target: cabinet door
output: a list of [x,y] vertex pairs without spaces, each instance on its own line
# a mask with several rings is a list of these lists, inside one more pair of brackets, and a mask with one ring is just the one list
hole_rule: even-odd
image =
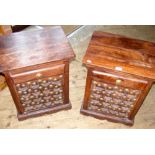
[[48,108],[50,108],[64,104],[65,99],[64,92],[64,86],[65,80],[64,82],[65,70],[65,64],[58,64],[60,65],[52,66],[46,66],[46,68],[39,68],[39,69],[31,67],[31,69],[26,69],[26,71],[14,71],[10,72],[10,77],[12,81],[13,86],[13,92],[15,92],[16,104],[18,108],[19,113],[24,113],[24,114],[35,111],[42,110]]
[[135,114],[135,110],[139,110],[136,108],[139,108],[142,102],[142,98],[144,98],[146,94],[146,89],[148,89],[149,82],[145,80],[137,78],[133,76],[128,77],[124,75],[125,76],[116,75],[116,74],[98,71],[92,70],[94,71],[89,71],[87,79],[87,83],[84,102],[83,108],[86,110],[92,111],[95,115],[99,113],[101,117],[103,113],[104,116],[109,116],[109,118],[133,119]]

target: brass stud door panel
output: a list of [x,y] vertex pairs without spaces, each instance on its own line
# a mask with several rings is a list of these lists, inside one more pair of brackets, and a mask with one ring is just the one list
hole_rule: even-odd
[[58,76],[54,76],[46,78],[40,78],[36,80],[29,81],[17,84],[16,85],[16,92],[21,104],[24,109],[24,113],[28,113],[27,112],[39,110],[47,108],[53,108],[51,107],[62,105],[64,102],[64,95],[63,86],[64,84],[63,75],[56,75]]
[[128,118],[132,112],[133,109],[139,97],[142,92],[141,90],[138,90],[125,87],[118,86],[111,84],[103,82],[98,82],[100,81],[93,80],[91,85],[90,96],[88,102],[88,109],[96,112],[103,113],[107,115],[112,115],[117,117]]

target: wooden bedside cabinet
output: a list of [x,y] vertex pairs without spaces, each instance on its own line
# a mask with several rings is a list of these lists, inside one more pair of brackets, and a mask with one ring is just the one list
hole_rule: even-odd
[[94,32],[87,50],[85,55],[83,59],[83,63],[87,66],[88,70],[87,78],[86,83],[85,94],[83,104],[81,108],[81,113],[87,115],[93,116],[100,119],[106,119],[110,121],[116,122],[120,122],[129,125],[133,125],[135,116],[143,102],[145,98],[155,79],[155,43],[139,40],[128,38],[120,35],[116,35],[108,33],[100,32]]
[[70,109],[71,105],[69,99],[69,60],[75,57],[75,56],[71,48],[63,31],[60,27],[56,27],[49,29],[45,29],[33,31],[29,31],[16,33],[6,36],[0,36],[0,70],[5,76],[8,85],[16,106],[18,113],[18,119],[22,120],[30,117],[37,116],[47,113],[50,113],[65,109]]

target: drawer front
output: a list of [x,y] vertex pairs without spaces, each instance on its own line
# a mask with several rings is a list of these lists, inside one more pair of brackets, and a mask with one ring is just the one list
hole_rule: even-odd
[[64,65],[59,65],[61,66],[54,66],[56,67],[42,69],[31,71],[11,75],[11,77],[14,82],[16,95],[17,95],[20,105],[21,103],[20,107],[22,107],[21,113],[26,113],[24,114],[31,112],[48,108],[50,108],[64,104],[64,77],[65,76],[64,71]]
[[18,84],[16,83],[22,83],[26,81],[36,80],[37,79],[49,77],[54,76],[59,74],[63,74],[64,72],[64,66],[65,66],[64,64],[60,64],[60,65],[48,67],[46,68],[37,69],[26,71],[20,72],[13,74],[11,73],[10,75],[14,82],[14,83]]
[[124,78],[126,77],[117,77],[116,75],[104,73],[100,74],[97,74],[97,72],[94,72],[92,77],[91,78],[91,83],[90,94],[88,99],[87,108],[92,111],[95,112],[116,117],[123,118],[128,118],[131,116],[134,109],[138,103],[140,97],[143,93],[143,88],[144,90],[147,85],[147,81],[143,82],[143,79],[141,82],[137,82],[137,81],[133,79],[130,81],[131,80]]
[[93,77],[97,79],[98,80],[102,79],[100,80],[107,82],[108,82],[114,85],[118,85],[120,86],[127,87],[135,89],[145,90],[146,86],[148,82],[144,80],[135,78],[133,78],[133,76],[129,78],[130,77],[124,76],[122,76],[109,73],[97,71],[92,71],[92,73]]

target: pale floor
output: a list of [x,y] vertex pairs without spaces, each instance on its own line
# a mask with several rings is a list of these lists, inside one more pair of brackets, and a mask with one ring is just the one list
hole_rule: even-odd
[[155,128],[155,85],[153,85],[151,89],[142,106],[136,116],[134,126],[130,127],[119,123],[115,123],[109,122],[105,120],[99,120],[89,116],[85,116],[80,114],[79,112],[83,98],[85,85],[86,73],[86,68],[82,64],[82,58],[85,52],[89,42],[92,32],[96,30],[121,34],[131,37],[136,38],[143,39],[151,41],[155,41],[155,26],[83,26],[77,30],[73,33],[68,36],[69,41],[76,55],[76,59],[71,62],[70,67],[70,98],[72,105],[72,110],[63,111],[52,114],[30,119],[24,121],[18,122],[16,115],[16,110],[11,96],[7,87],[0,93],[0,128],[96,128],[100,129],[107,128]]

